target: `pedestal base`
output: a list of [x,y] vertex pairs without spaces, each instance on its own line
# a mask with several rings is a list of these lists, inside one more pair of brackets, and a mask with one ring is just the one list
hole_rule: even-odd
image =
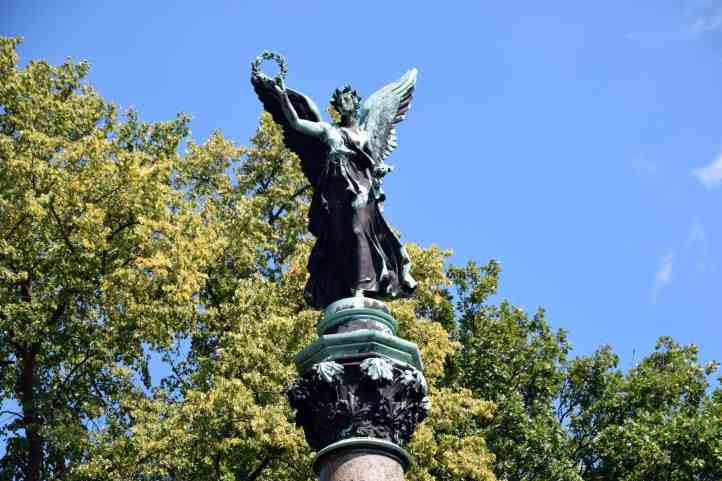
[[324,312],[324,317],[317,327],[317,332],[319,336],[353,331],[361,329],[369,329],[383,332],[390,335],[395,335],[398,329],[398,322],[390,314],[388,307],[382,301],[361,297],[353,297],[339,300],[328,306]]
[[380,301],[361,297],[338,300],[329,306],[316,329],[320,338],[296,355],[295,360],[300,377],[287,389],[290,405],[296,412],[296,423],[304,429],[308,445],[318,452],[313,464],[322,481],[403,481],[405,471],[411,462],[410,456],[402,447],[411,437],[417,425],[429,414],[430,406],[420,353],[415,344],[397,337],[398,322],[391,316],[388,307]]

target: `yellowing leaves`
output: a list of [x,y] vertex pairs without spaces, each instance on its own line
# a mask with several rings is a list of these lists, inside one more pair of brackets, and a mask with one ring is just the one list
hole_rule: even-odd
[[[12,331],[13,343],[23,346],[12,354],[17,358],[36,349],[37,408],[42,420],[46,464],[62,458],[64,471],[79,479],[112,480],[143,479],[244,479],[261,466],[257,481],[316,479],[310,468],[312,455],[287,403],[286,387],[297,375],[292,356],[316,338],[315,327],[321,313],[306,308],[302,294],[307,275],[306,264],[313,240],[307,232],[307,210],[312,190],[301,171],[298,158],[283,145],[282,131],[266,113],[248,147],[239,147],[216,131],[202,144],[188,138],[188,117],[182,114],[168,122],[143,122],[135,111],[120,113],[83,82],[88,64],[32,62],[18,69],[14,40],[0,38],[0,221],[0,355],[8,350],[7,333]],[[445,361],[459,346],[449,338],[449,302],[444,264],[448,251],[408,245],[419,285],[416,297],[389,303],[401,326],[401,335],[420,345],[434,406],[432,417],[422,424],[410,448],[419,461],[409,478],[431,480],[436,472],[449,479],[491,480],[486,469],[490,459],[478,430],[493,409],[465,392],[441,389]],[[17,398],[18,363],[8,368],[0,388]],[[163,383],[150,365],[165,356]],[[58,466],[47,464],[45,472],[60,472]],[[20,426],[14,434],[22,438],[26,433]]]
[[443,473],[453,479],[495,480],[495,478],[489,467],[494,458],[488,451],[483,434],[483,428],[493,419],[494,409],[493,403],[475,398],[468,389],[437,388],[431,390],[432,414],[417,430],[408,447],[417,462],[409,474],[409,478],[419,480],[433,479],[432,473]]

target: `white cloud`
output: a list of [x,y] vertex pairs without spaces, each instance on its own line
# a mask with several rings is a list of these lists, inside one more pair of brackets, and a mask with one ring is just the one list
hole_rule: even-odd
[[691,173],[705,188],[712,189],[722,185],[722,152],[713,162],[708,165],[695,169]]
[[722,27],[722,11],[712,14],[700,17],[695,20],[693,24],[689,28],[690,33],[700,34],[716,30]]
[[696,0],[689,5],[688,16],[692,21],[687,30],[693,34],[702,34],[720,29],[722,28],[722,2],[719,0]]
[[712,262],[709,253],[710,241],[708,234],[700,219],[694,219],[687,233],[686,240],[662,257],[656,270],[650,290],[649,301],[652,306],[656,304],[662,290],[666,288],[675,278],[680,278],[693,279],[706,273],[715,271],[716,267]]
[[687,245],[700,244],[706,244],[706,234],[703,226],[699,221],[695,221],[690,229],[687,240]]
[[713,267],[710,262],[708,251],[708,244],[706,232],[702,224],[697,219],[693,224],[688,234],[686,246],[687,255],[693,260],[698,272],[706,272],[714,268]]
[[660,266],[655,275],[654,282],[651,291],[650,300],[652,305],[656,304],[658,295],[662,288],[669,284],[671,282],[673,273],[673,262],[675,255],[674,253],[669,253],[663,258]]

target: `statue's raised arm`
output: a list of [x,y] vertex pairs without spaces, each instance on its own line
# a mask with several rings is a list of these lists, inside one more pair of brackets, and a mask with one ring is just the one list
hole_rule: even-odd
[[[282,80],[287,72],[285,62],[279,54],[264,52],[252,63],[251,82],[266,111],[270,113],[274,121],[283,128],[285,145],[297,155],[301,161],[302,169],[310,184],[315,185],[323,167],[323,162],[328,150],[325,143],[319,137],[320,131],[313,132],[306,124],[305,129],[288,117],[295,115],[299,121],[317,124],[320,130],[323,120],[316,104],[308,97],[300,92],[284,87]],[[272,79],[259,70],[261,61],[268,59],[276,60],[279,64],[280,71],[276,79]],[[291,106],[284,105],[287,101]]]

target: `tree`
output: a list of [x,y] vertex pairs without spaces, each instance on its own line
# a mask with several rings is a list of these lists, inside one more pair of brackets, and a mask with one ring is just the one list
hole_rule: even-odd
[[[133,111],[120,120],[115,108],[82,82],[89,66],[67,62],[58,68],[39,61],[18,69],[15,39],[2,39],[0,214],[3,238],[0,248],[1,277],[2,396],[21,405],[13,420],[1,425],[9,446],[3,460],[3,479],[312,479],[309,450],[287,404],[284,387],[296,376],[291,356],[311,341],[319,312],[306,309],[301,295],[310,243],[305,227],[309,188],[294,155],[284,148],[280,129],[265,115],[250,148],[237,148],[217,132],[201,146],[189,140],[183,156],[177,150],[188,134],[184,115],[168,123],[144,124]],[[481,427],[490,419],[493,406],[463,390],[439,386],[433,401],[443,408],[424,428],[413,447],[426,461],[411,472],[412,478],[493,479]],[[456,346],[442,326],[432,319],[417,319],[417,305],[430,309],[444,300],[439,293],[445,284],[442,251],[408,246],[416,255],[420,296],[415,300],[398,301],[393,307],[407,337],[418,341],[427,364],[427,377],[434,386],[442,380],[444,359]],[[149,379],[148,365],[151,352],[162,353],[173,373],[157,384]]]
[[541,480],[636,481],[655,479],[676,480],[722,480],[722,388],[711,389],[709,378],[719,367],[715,362],[700,364],[696,346],[680,346],[668,337],[661,337],[653,352],[625,373],[619,369],[617,356],[606,345],[592,355],[568,359],[570,348],[564,331],[552,332],[541,310],[531,317],[506,302],[496,306],[485,303],[498,285],[499,267],[494,261],[481,268],[470,262],[465,268],[450,268],[450,275],[457,289],[457,326],[452,334],[462,345],[450,358],[447,382],[473,390],[474,396],[496,403],[496,416],[484,432],[489,449],[497,457],[492,469],[498,478],[517,481]]
[[[248,147],[236,146],[217,131],[201,145],[188,138],[187,117],[159,123],[144,123],[134,111],[121,116],[86,83],[87,63],[51,66],[41,61],[18,67],[17,40],[1,38],[0,47],[0,281],[0,434],[8,444],[0,463],[0,480],[312,480],[310,451],[286,401],[285,388],[296,376],[292,356],[313,339],[320,312],[306,308],[302,295],[311,240],[305,230],[310,191],[295,156],[283,146],[281,131],[265,113]],[[708,384],[717,364],[699,364],[696,348],[662,338],[655,351],[624,373],[610,347],[572,360],[565,331],[552,331],[542,309],[531,316],[507,301],[489,303],[499,284],[500,264],[446,266],[447,251],[408,244],[418,284],[416,296],[388,303],[400,324],[400,335],[419,344],[432,397],[432,416],[420,425],[408,447],[417,462],[407,474],[410,481],[503,480],[722,480],[722,391]],[[149,363],[161,357],[169,375],[151,380]]]
[[541,309],[531,319],[525,312],[504,301],[498,306],[487,304],[488,297],[497,291],[500,269],[498,263],[492,261],[481,267],[471,262],[463,268],[450,268],[450,274],[457,288],[457,327],[453,334],[463,346],[452,356],[447,383],[468,387],[478,398],[491,400],[497,405],[497,415],[485,432],[489,448],[496,456],[494,471],[499,479],[514,480],[581,480],[571,457],[565,430],[555,415],[555,402],[565,378],[565,366],[570,347],[564,331],[552,332]]
[[[265,114],[249,148],[241,149],[234,182],[212,182],[232,187],[220,196],[199,199],[204,206],[205,221],[216,226],[221,238],[229,239],[223,251],[205,272],[207,283],[198,295],[203,308],[198,312],[195,327],[188,340],[180,341],[191,346],[188,355],[177,358],[171,350],[166,353],[169,362],[180,361],[173,376],[151,395],[129,401],[130,417],[120,416],[109,419],[110,429],[101,434],[90,462],[81,469],[82,474],[95,479],[316,479],[310,468],[313,454],[306,445],[302,432],[294,426],[285,391],[288,384],[297,376],[292,357],[315,338],[315,325],[321,313],[306,307],[302,295],[306,275],[305,264],[312,243],[306,234],[305,215],[309,194],[296,157],[283,147],[280,128]],[[437,389],[432,401],[440,407],[439,414],[421,430],[412,447],[417,457],[426,459],[409,474],[412,479],[493,479],[481,427],[491,418],[492,404],[472,397],[468,391],[449,388]],[[416,299],[395,301],[390,305],[402,325],[402,335],[419,343],[426,365],[426,377],[434,386],[443,378],[445,356],[456,347],[440,323],[417,317],[416,308],[422,302],[444,301],[437,291],[448,281],[443,274],[443,253],[435,247],[425,250],[409,245],[417,260],[420,295]],[[222,149],[226,154],[205,149],[208,158],[226,157],[228,167],[235,162],[232,150]],[[226,175],[227,169],[217,169],[219,178]]]
[[708,376],[718,368],[717,363],[699,364],[696,346],[680,346],[670,338],[661,337],[653,352],[625,374],[616,369],[618,360],[608,347],[603,347],[591,356],[575,359],[569,367],[569,372],[560,397],[560,407],[567,423],[573,455],[584,480],[645,480],[649,479],[682,480],[722,480],[722,410],[722,391],[719,387],[709,394]]
[[30,62],[24,70],[17,67],[16,39],[0,38],[0,276],[0,396],[18,408],[5,411],[0,431],[7,441],[0,479],[46,480],[66,478],[66,472],[84,458],[90,441],[87,435],[123,398],[140,390],[133,376],[147,374],[146,346],[164,345],[191,322],[196,293],[205,280],[202,268],[217,242],[213,231],[193,209],[193,202],[184,195],[185,184],[173,174],[181,169],[177,148],[187,131],[187,117],[156,124],[141,123],[133,111],[120,123],[114,107],[81,81],[89,69],[86,63],[51,66],[42,61]]

